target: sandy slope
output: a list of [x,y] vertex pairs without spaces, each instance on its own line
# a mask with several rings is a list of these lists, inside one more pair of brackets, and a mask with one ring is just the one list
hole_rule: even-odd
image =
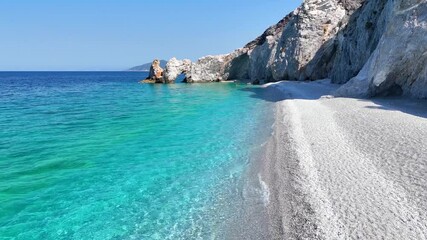
[[274,136],[268,144],[261,175],[269,186],[270,196],[269,212],[273,223],[272,228],[275,238],[296,239],[427,239],[427,102],[401,99],[379,99],[367,100],[340,98],[333,98],[326,96],[337,87],[322,81],[311,83],[282,82],[268,86],[282,90],[280,97],[266,100],[277,101],[277,110]]

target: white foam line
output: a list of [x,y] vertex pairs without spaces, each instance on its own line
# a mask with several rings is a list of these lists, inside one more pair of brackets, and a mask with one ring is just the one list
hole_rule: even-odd
[[270,201],[270,191],[268,186],[262,179],[261,175],[259,174],[258,173],[258,177],[261,188],[261,195],[264,206],[267,207],[269,205]]

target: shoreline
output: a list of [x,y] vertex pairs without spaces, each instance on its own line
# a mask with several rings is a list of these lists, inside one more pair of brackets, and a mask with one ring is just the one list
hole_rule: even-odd
[[279,95],[275,104],[276,111],[273,134],[266,144],[263,154],[251,168],[256,170],[268,188],[270,194],[267,209],[270,225],[269,234],[272,239],[349,239],[355,238],[370,239],[419,239],[426,238],[427,226],[427,177],[424,172],[427,167],[427,143],[422,141],[427,134],[427,101],[398,98],[354,99],[346,98],[335,98],[330,95],[338,86],[324,80],[313,82],[284,82],[269,84],[264,87],[275,89]]
[[[218,239],[273,239],[271,232],[271,222],[267,210],[269,202],[269,190],[259,170],[263,167],[260,160],[265,153],[265,149],[273,133],[275,118],[276,104],[269,101],[267,110],[263,110],[264,114],[257,121],[257,127],[252,131],[256,131],[257,140],[250,140],[254,146],[250,151],[246,165],[236,184],[236,194],[235,198],[236,202],[229,203],[232,214],[225,220],[220,229]],[[274,89],[267,89],[261,86],[264,91],[253,91],[251,97],[258,98],[267,96],[273,92],[278,92]]]

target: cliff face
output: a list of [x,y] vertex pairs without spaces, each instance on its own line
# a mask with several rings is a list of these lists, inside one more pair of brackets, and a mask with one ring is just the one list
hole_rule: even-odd
[[372,0],[370,1],[366,1],[364,5],[352,14],[347,25],[340,31],[337,34],[333,40],[336,50],[335,57],[332,63],[329,77],[336,83],[344,83],[353,77],[357,75],[367,61],[374,50],[375,50],[384,31],[387,20],[389,16],[388,12],[385,8],[388,0]]
[[[347,83],[338,91],[336,95],[366,97],[391,94],[402,94],[427,99],[427,0],[305,0],[301,6],[278,23],[270,27],[259,37],[242,48],[225,55],[205,57],[192,64],[186,76],[193,82],[241,79],[248,79],[259,82],[266,82],[284,80],[312,80],[330,78],[335,83]],[[166,72],[174,70],[166,67]]]
[[387,1],[380,19],[384,19],[380,24],[385,23],[379,42],[360,72],[340,89],[337,94],[343,96],[367,97],[379,95],[400,94],[420,98],[427,98],[427,0],[396,0],[394,1]]
[[[309,0],[304,2],[301,8],[297,10],[295,16],[285,28],[278,43],[277,50],[275,56],[275,60],[272,66],[273,70],[273,77],[275,80],[282,79],[296,80],[319,79],[324,78],[327,73],[324,70],[326,62],[321,62],[321,58],[318,50],[334,36],[338,30],[338,25],[346,15],[346,11],[344,7],[336,1],[324,1]],[[324,51],[321,55],[326,55],[329,50],[329,46],[323,47]]]
[[165,76],[168,81],[173,81],[180,73],[185,73],[188,82],[206,82],[221,81],[239,79],[249,79],[253,80],[262,79],[274,80],[271,76],[271,68],[274,58],[274,52],[276,48],[278,38],[282,35],[283,29],[293,16],[293,13],[291,13],[276,24],[268,28],[261,36],[245,45],[243,48],[238,49],[231,53],[222,55],[201,57],[198,61],[193,63],[189,60],[179,60],[172,58],[168,63],[166,67],[166,72]]

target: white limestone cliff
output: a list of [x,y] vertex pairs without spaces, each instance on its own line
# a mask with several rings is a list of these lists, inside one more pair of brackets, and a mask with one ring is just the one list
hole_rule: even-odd
[[274,62],[272,66],[274,79],[304,80],[313,79],[320,79],[325,77],[325,71],[319,71],[321,67],[318,63],[318,50],[329,40],[334,37],[339,30],[338,26],[346,15],[347,11],[338,1],[322,0],[306,0],[300,8],[295,11],[295,16],[286,26],[278,43]]
[[254,82],[260,83],[284,80],[313,80],[329,78],[335,83],[346,84],[336,94],[340,96],[349,96],[368,97],[380,95],[400,94],[427,99],[427,0],[305,0],[301,6],[278,23],[270,27],[258,38],[230,54],[204,57],[192,64],[186,75],[189,82],[203,82],[242,79],[249,79]]
[[[380,95],[400,94],[420,98],[427,98],[427,1],[413,0],[397,0],[388,2],[386,8],[388,19],[386,27],[377,47],[364,66],[363,71],[360,71],[357,76],[353,78],[346,84],[338,90],[337,94],[344,96],[363,97],[368,97]],[[354,89],[361,85],[365,86],[362,91],[355,91]]]

